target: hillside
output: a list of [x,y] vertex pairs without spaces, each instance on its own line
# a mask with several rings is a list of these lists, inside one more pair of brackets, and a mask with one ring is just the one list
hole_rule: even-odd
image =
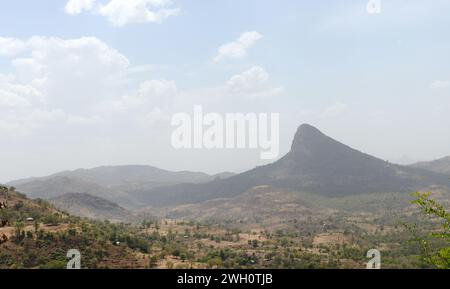
[[78,193],[88,193],[103,198],[118,200],[125,200],[129,197],[126,193],[107,188],[93,182],[81,178],[69,176],[56,175],[48,177],[33,179],[33,180],[21,183],[12,182],[9,185],[15,186],[19,191],[26,193],[28,197],[32,198],[51,199],[65,194]]
[[11,182],[7,185],[14,186],[20,191],[25,193],[31,198],[38,198],[49,199],[68,194],[80,194],[87,193],[116,203],[126,208],[134,208],[139,206],[139,202],[133,196],[143,191],[154,189],[160,187],[174,185],[182,183],[203,183],[218,179],[224,179],[234,175],[231,173],[223,173],[215,175],[209,175],[202,173],[184,171],[180,172],[173,172],[149,166],[107,166],[90,169],[81,169],[57,173],[46,177],[24,179]]
[[[178,269],[199,268],[257,269],[280,268],[365,268],[367,251],[372,248],[381,248],[384,253],[383,268],[430,268],[417,257],[420,249],[410,244],[411,233],[400,226],[401,222],[415,222],[414,211],[408,208],[401,210],[394,209],[388,205],[399,202],[397,196],[386,197],[380,205],[381,212],[364,211],[357,213],[346,210],[340,212],[311,210],[309,200],[268,187],[256,187],[233,199],[206,202],[191,210],[192,215],[209,218],[208,223],[173,219],[148,219],[138,225],[114,224],[83,219],[61,212],[45,201],[27,199],[24,195],[0,186],[0,225],[0,269],[26,268],[37,269],[49,269],[66,268],[68,260],[66,254],[71,249],[77,249],[81,254],[81,268],[136,268],[174,268]],[[216,223],[212,218],[215,212],[202,209],[223,208],[222,213],[229,213],[239,219]],[[329,202],[335,204],[349,201],[345,196]],[[363,207],[372,202],[366,199]],[[208,203],[214,206],[202,207]],[[410,200],[402,200],[406,205]],[[434,227],[428,223],[429,229]],[[377,202],[383,199],[375,198]]]
[[60,210],[67,212],[72,215],[97,220],[107,220],[113,222],[132,222],[137,220],[137,216],[134,216],[131,212],[108,200],[85,193],[70,193],[50,199],[49,202]]
[[[66,255],[68,250],[76,248],[82,253],[82,268],[143,268],[148,267],[150,256],[145,254],[149,252],[149,243],[142,239],[133,228],[107,223],[94,222],[72,216],[58,210],[44,200],[31,200],[21,193],[12,190],[0,185],[0,221],[0,269],[27,268],[61,269],[66,268],[67,260]],[[120,246],[112,245],[116,241],[120,241]]]
[[422,189],[433,185],[450,186],[450,180],[444,175],[421,169],[392,164],[356,150],[325,135],[317,129],[309,125],[301,125],[297,131],[290,152],[277,162],[248,171],[223,180],[217,180],[203,184],[184,184],[173,186],[157,188],[134,195],[140,203],[153,207],[178,205],[201,202],[221,198],[230,198],[235,197],[255,186],[267,185],[271,187],[315,194],[328,197],[332,197],[373,193],[396,192],[409,192]]
[[440,159],[428,162],[421,162],[414,164],[411,165],[411,167],[424,169],[427,170],[438,173],[444,174],[450,176],[450,156],[448,156]]
[[199,203],[176,206],[167,210],[168,217],[178,219],[186,219],[207,222],[217,222],[219,223],[228,221],[235,222],[243,222],[252,224],[263,223],[267,225],[281,223],[287,220],[295,218],[305,220],[309,217],[316,215],[326,216],[331,210],[319,207],[314,203],[306,201],[297,194],[290,192],[275,189],[269,186],[254,187],[243,193],[233,198],[214,199]]

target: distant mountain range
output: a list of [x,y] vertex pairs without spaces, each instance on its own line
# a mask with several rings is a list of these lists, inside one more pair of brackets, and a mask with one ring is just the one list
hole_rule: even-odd
[[234,174],[226,172],[215,175],[209,175],[204,173],[184,171],[178,172],[173,172],[149,166],[129,165],[131,166],[107,166],[90,169],[80,169],[73,171],[65,171],[48,176],[39,178],[31,178],[19,180],[8,183],[9,186],[14,186],[20,191],[27,194],[31,198],[36,198],[49,199],[61,196],[67,194],[81,194],[85,193],[118,203],[122,206],[132,208],[143,205],[133,196],[139,192],[161,187],[184,183],[204,183],[218,179],[226,178]]
[[411,165],[411,167],[420,168],[439,173],[444,174],[450,176],[450,156],[433,161],[427,162],[421,162]]
[[[108,216],[107,212],[100,208],[109,208],[118,215],[127,214],[121,206],[127,209],[157,208],[183,206],[202,203],[209,204],[201,207],[202,212],[211,207],[219,208],[225,214],[233,208],[240,208],[243,213],[247,210],[257,211],[255,205],[263,202],[272,202],[296,200],[292,210],[306,212],[307,205],[297,198],[302,193],[312,194],[321,198],[355,196],[367,194],[402,193],[425,189],[435,186],[450,188],[449,169],[449,158],[427,163],[405,166],[390,163],[354,149],[327,136],[314,127],[305,124],[300,126],[294,138],[290,152],[274,163],[256,168],[240,174],[225,173],[211,176],[203,173],[191,172],[172,172],[148,166],[113,166],[62,172],[46,177],[14,181],[9,184],[33,198],[49,199],[61,209],[66,209],[73,214],[80,210],[82,216]],[[279,202],[279,211],[283,207],[283,203]],[[177,214],[183,209],[172,211]]]
[[450,186],[450,181],[446,175],[422,169],[392,164],[351,148],[325,135],[314,127],[306,124],[299,127],[294,139],[291,150],[288,154],[275,163],[253,169],[226,179],[219,179],[203,184],[186,184],[154,188],[134,195],[140,203],[155,206],[170,206],[202,202],[219,198],[233,198],[256,186],[264,185],[287,190],[312,193],[324,196],[334,197],[370,193],[399,192],[411,192],[433,185]]

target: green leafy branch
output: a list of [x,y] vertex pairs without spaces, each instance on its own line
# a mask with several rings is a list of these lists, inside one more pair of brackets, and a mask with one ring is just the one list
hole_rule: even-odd
[[[423,193],[417,192],[412,195],[416,198],[411,202],[420,208],[422,215],[432,218],[437,219],[441,222],[439,232],[432,232],[428,234],[430,238],[435,239],[444,240],[447,246],[439,249],[435,253],[430,242],[422,238],[416,238],[416,240],[420,242],[424,253],[424,260],[428,263],[437,268],[444,269],[450,268],[450,247],[448,246],[450,243],[450,215],[441,204],[430,198],[431,193]],[[410,231],[416,233],[417,226],[415,225],[409,227]]]

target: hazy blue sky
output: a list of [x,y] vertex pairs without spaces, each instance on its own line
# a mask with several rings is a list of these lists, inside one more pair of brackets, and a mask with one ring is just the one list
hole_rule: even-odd
[[177,112],[192,112],[193,105],[200,104],[209,112],[279,112],[281,119],[281,141],[282,155],[288,151],[297,126],[306,122],[316,126],[329,135],[353,147],[382,158],[397,161],[405,157],[415,160],[435,159],[450,154],[450,0],[382,0],[382,14],[369,14],[366,8],[367,0],[336,1],[198,0],[171,1],[167,0],[33,0],[2,1],[0,12],[0,181],[47,174],[66,169],[122,164],[147,164],[173,170],[193,170],[209,172],[241,171],[261,164],[258,150],[174,150],[170,143],[170,117]]

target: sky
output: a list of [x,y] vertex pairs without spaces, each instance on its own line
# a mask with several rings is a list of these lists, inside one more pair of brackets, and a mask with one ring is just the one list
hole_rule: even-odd
[[381,13],[369,13],[366,0],[333,1],[263,0],[220,1],[216,0],[48,0],[33,1],[17,0],[1,2],[0,18],[0,182],[32,176],[41,176],[64,170],[110,165],[143,164],[170,170],[185,170],[215,173],[226,171],[240,172],[271,161],[260,159],[259,149],[205,149],[177,150],[171,144],[171,118],[176,112],[193,113],[193,105],[201,105],[205,111],[219,113],[280,113],[280,157],[288,152],[297,127],[303,123],[312,124],[328,135],[359,150],[393,162],[410,162],[435,159],[450,155],[450,17],[450,2],[445,0],[381,0]]

